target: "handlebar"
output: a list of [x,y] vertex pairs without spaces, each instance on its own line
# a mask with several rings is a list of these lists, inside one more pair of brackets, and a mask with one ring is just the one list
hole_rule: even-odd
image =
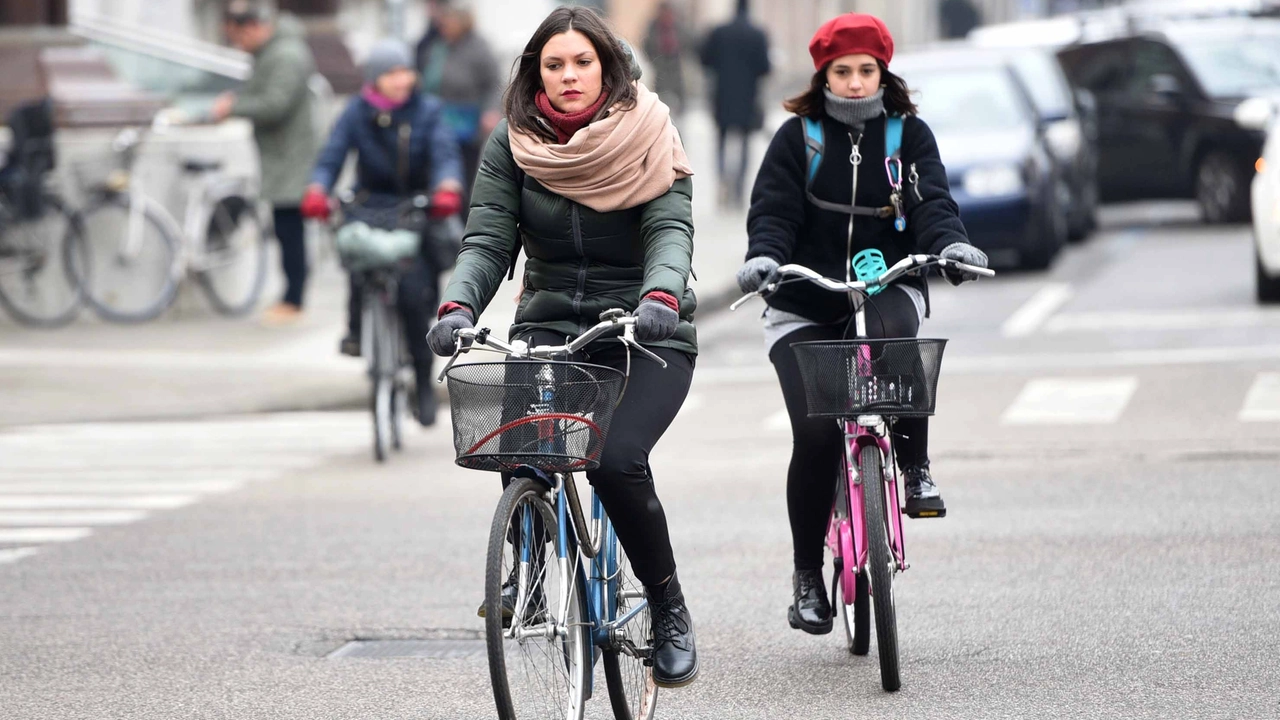
[[[865,294],[872,289],[886,286],[902,277],[933,266],[960,271],[981,277],[995,277],[995,271],[959,262],[934,255],[917,254],[907,256],[895,264],[874,280],[866,281],[841,281],[828,278],[804,266],[793,264],[783,265],[777,269],[776,274],[781,277],[789,276],[806,280],[829,291],[842,293],[857,292]],[[767,295],[775,292],[784,281],[776,280],[755,291],[745,295],[730,306],[730,310],[735,310],[754,297]]]
[[522,340],[507,342],[491,336],[488,328],[455,330],[456,350],[439,375],[438,382],[443,382],[448,372],[462,354],[473,349],[480,349],[504,354],[516,359],[552,359],[556,356],[574,354],[612,329],[620,326],[624,332],[617,339],[627,346],[640,352],[664,368],[668,367],[666,361],[637,342],[634,337],[635,318],[622,309],[611,309],[602,313],[600,322],[572,340],[560,345],[542,345],[532,346]]

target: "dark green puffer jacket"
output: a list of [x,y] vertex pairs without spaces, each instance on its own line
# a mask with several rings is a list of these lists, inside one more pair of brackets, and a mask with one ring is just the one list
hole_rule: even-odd
[[512,156],[505,119],[493,132],[485,149],[472,194],[470,214],[456,268],[441,301],[463,304],[478,316],[489,304],[508,271],[517,242],[522,240],[526,256],[524,289],[510,334],[514,338],[539,328],[574,337],[598,322],[600,313],[613,307],[633,311],[648,292],[663,291],[680,300],[680,325],[670,340],[650,344],[696,354],[697,346],[693,315],[697,303],[693,291],[687,287],[693,249],[692,180],[678,179],[667,193],[639,207],[603,214],[555,194],[518,168]]

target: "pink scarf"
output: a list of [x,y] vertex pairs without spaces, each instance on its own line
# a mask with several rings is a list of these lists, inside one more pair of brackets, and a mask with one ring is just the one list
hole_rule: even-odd
[[390,112],[398,109],[407,104],[407,100],[398,102],[377,91],[377,89],[371,84],[366,84],[361,91],[361,97],[376,109],[382,112]]

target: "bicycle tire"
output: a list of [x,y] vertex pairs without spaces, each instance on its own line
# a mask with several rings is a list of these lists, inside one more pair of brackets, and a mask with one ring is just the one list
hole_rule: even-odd
[[363,327],[370,335],[369,374],[371,394],[370,399],[370,407],[373,423],[373,448],[375,460],[380,463],[385,461],[389,453],[390,429],[390,379],[383,371],[385,348],[385,326],[384,309],[379,299],[375,295],[365,294],[365,314]]
[[228,297],[215,281],[215,270],[227,267],[230,262],[214,267],[202,267],[196,273],[197,279],[211,305],[218,313],[230,317],[244,316],[256,307],[266,281],[266,241],[264,224],[253,203],[244,197],[233,195],[219,199],[212,209],[202,242],[204,263],[218,261],[221,243],[245,243],[243,256],[252,263],[247,290],[239,297]]
[[[123,309],[116,305],[120,288],[114,283],[100,283],[101,278],[90,277],[96,250],[99,257],[106,247],[98,248],[95,240],[82,233],[76,238],[78,242],[70,242],[64,245],[67,265],[82,289],[84,301],[104,320],[121,323],[139,323],[154,319],[168,309],[176,297],[179,286],[179,241],[167,229],[159,213],[148,202],[141,211],[145,229],[149,228],[154,232],[142,234],[147,253],[154,253],[156,262],[146,263],[154,266],[151,270],[159,279],[157,291],[144,293],[145,302],[138,309]],[[112,224],[106,214],[116,212],[130,213],[130,200],[126,194],[102,194],[92,201],[82,212],[82,228],[109,228]],[[133,273],[127,273],[128,286],[135,289],[142,286]],[[116,258],[117,263],[131,262],[139,266],[145,264],[136,258],[129,260]],[[154,242],[146,243],[150,237],[156,238]],[[119,242],[117,238],[111,238],[113,243]]]
[[868,561],[869,588],[874,614],[882,687],[889,692],[897,691],[901,687],[895,605],[892,582],[894,557],[889,545],[887,525],[888,517],[885,496],[885,486],[880,449],[875,446],[862,447],[859,459],[859,469],[864,499],[863,507],[865,534],[868,545]]
[[[601,657],[610,701],[616,720],[652,720],[655,711],[658,689],[653,680],[652,667],[645,665],[643,660],[627,654],[617,649],[605,649]],[[606,571],[610,572],[614,580],[606,585],[606,592],[615,601],[605,619],[612,621],[634,607],[636,598],[645,596],[643,587],[632,573],[628,559],[610,523],[605,540],[605,553]],[[647,608],[624,627],[623,636],[634,645],[651,642],[651,623]],[[609,553],[616,559],[609,563]]]
[[[75,252],[83,253],[84,243],[73,238],[84,234],[80,216],[68,208],[59,196],[47,193],[42,196],[41,203],[67,222],[65,231],[57,237],[39,237],[40,248],[29,256],[24,254],[18,261],[23,266],[14,268],[14,273],[0,268],[0,305],[19,323],[28,327],[50,329],[64,326],[75,320],[83,303],[83,289],[67,263],[71,256],[65,249],[71,242],[77,246]],[[17,295],[14,290],[38,293],[49,301],[29,303]],[[65,297],[52,297],[50,282],[66,285]],[[22,284],[21,288],[6,289],[8,277],[17,277]],[[45,274],[46,265],[51,259],[62,266]],[[8,233],[10,225],[0,230]],[[84,263],[82,256],[78,261]]]
[[[851,654],[858,656],[866,656],[869,652],[871,630],[870,625],[870,610],[869,587],[865,571],[855,575],[855,599],[853,604],[847,606],[842,599],[842,592],[837,592],[836,597],[839,602],[846,632],[847,648]],[[839,588],[839,573],[834,584]]]
[[[517,478],[506,488],[497,506],[490,532],[485,575],[485,633],[491,684],[498,716],[502,720],[545,718],[581,720],[585,709],[586,688],[591,672],[591,648],[579,561],[573,551],[567,564],[573,576],[569,578],[563,642],[559,638],[545,641],[549,649],[540,648],[541,639],[507,640],[504,624],[522,622],[512,614],[504,619],[502,594],[503,586],[517,560],[516,544],[511,538],[526,537],[520,529],[512,533],[513,522],[524,517],[524,507],[536,514],[529,524],[538,537],[531,544],[526,606],[538,596],[537,590],[542,587],[540,606],[530,612],[543,618],[560,616],[560,565],[554,551],[557,523],[555,510],[546,497],[546,486],[527,478]],[[509,650],[518,656],[524,648],[540,653],[557,680],[563,679],[565,686],[530,692],[526,691],[526,677],[535,676],[540,680],[554,677],[551,671],[544,675],[520,672],[529,668],[528,656],[519,663],[508,663]],[[509,550],[512,563],[504,562]]]
[[386,314],[387,328],[386,347],[384,375],[390,378],[390,419],[389,427],[391,439],[391,448],[396,451],[402,451],[403,423],[406,407],[406,387],[400,372],[402,364],[402,331],[395,309],[387,309]]

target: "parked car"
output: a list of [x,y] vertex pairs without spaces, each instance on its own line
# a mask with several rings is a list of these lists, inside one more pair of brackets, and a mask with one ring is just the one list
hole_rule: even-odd
[[1014,255],[1021,266],[1034,270],[1048,267],[1067,239],[1066,213],[1062,203],[1064,180],[1050,150],[1044,124],[1025,86],[1003,55],[964,49],[950,48],[896,56],[893,67],[916,93],[920,116],[934,131],[954,197],[972,242],[993,256]]
[[969,38],[974,45],[1000,53],[1006,58],[1028,91],[1039,115],[1050,150],[1061,167],[1065,193],[1062,204],[1066,208],[1069,240],[1083,239],[1095,228],[1098,202],[1097,168],[1098,164],[1096,102],[1088,90],[1072,88],[1059,63],[1055,46],[1043,42],[1032,34],[992,39],[991,35],[976,33]]
[[1258,128],[1270,126],[1270,130],[1261,156],[1256,162],[1256,173],[1251,184],[1251,198],[1255,255],[1256,296],[1260,303],[1280,303],[1280,121],[1275,102],[1243,104],[1236,116],[1242,125]]
[[1280,91],[1280,20],[1257,18],[1212,18],[1143,24],[1155,28],[1116,38],[1066,48],[1058,55],[1072,84],[1090,91],[1097,100],[1099,124],[1099,187],[1102,200],[1195,197],[1207,222],[1245,222],[1250,218],[1249,183],[1265,137],[1262,132],[1241,126],[1234,118],[1234,110],[1249,97]]

